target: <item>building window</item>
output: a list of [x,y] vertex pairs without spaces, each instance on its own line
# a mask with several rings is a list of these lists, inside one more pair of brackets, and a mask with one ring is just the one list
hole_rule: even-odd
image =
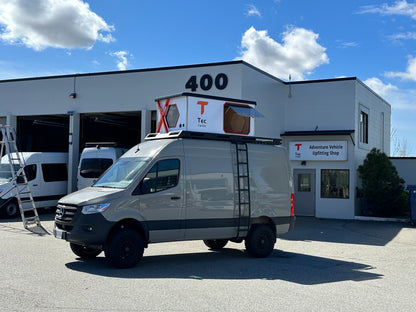
[[368,114],[362,111],[361,110],[360,117],[360,142],[368,144]]
[[331,169],[321,169],[321,198],[349,198],[349,170]]
[[311,192],[311,174],[298,174],[298,192]]

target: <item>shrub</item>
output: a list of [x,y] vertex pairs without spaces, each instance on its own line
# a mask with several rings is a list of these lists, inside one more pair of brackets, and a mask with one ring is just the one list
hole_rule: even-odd
[[373,148],[367,155],[362,165],[358,166],[358,172],[362,182],[362,187],[358,191],[362,194],[365,199],[367,204],[367,208],[372,215],[382,217],[402,216],[408,208],[408,202],[404,188],[404,180],[399,176],[395,167],[391,162],[387,155],[379,150],[380,149]]

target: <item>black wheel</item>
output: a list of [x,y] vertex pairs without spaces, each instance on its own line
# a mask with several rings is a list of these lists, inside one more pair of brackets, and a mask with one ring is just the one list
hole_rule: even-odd
[[74,254],[84,259],[89,259],[97,257],[102,251],[102,249],[98,249],[92,248],[87,247],[72,243],[70,243],[70,247]]
[[16,200],[9,200],[2,208],[1,215],[6,218],[12,218],[17,216],[19,212],[19,208],[17,203]]
[[219,250],[226,246],[226,245],[228,242],[228,240],[226,239],[214,239],[212,240],[203,240],[204,244],[209,248],[213,250]]
[[105,255],[110,264],[118,268],[129,268],[135,266],[141,259],[143,255],[144,249],[144,244],[143,239],[140,234],[136,231],[131,229],[123,229],[119,231],[114,233],[109,239],[105,247]]
[[254,257],[261,258],[269,256],[273,250],[276,239],[274,232],[271,227],[271,226],[263,224],[254,225],[250,231],[245,241],[245,246],[247,251],[250,255]]

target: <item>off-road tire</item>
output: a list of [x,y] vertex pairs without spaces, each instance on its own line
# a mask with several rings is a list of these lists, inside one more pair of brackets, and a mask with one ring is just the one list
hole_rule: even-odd
[[276,239],[273,229],[269,225],[263,224],[257,224],[252,227],[245,241],[245,246],[248,253],[250,255],[257,258],[261,258],[269,256],[273,251]]
[[72,243],[70,243],[70,247],[74,254],[78,256],[83,259],[91,259],[97,257],[102,251],[102,249],[96,249],[87,247]]
[[226,245],[228,242],[228,240],[226,239],[214,239],[212,240],[203,240],[204,244],[209,248],[212,250],[219,250],[226,246]]
[[144,249],[144,244],[143,239],[140,234],[136,231],[132,229],[122,229],[112,234],[110,238],[109,238],[104,250],[106,258],[113,267],[120,268],[127,268],[134,267],[141,259],[143,255]]

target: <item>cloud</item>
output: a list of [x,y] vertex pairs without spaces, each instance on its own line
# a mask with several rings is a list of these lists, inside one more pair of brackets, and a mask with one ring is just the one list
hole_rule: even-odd
[[416,20],[416,3],[409,3],[405,0],[400,0],[395,2],[392,6],[387,5],[389,4],[384,3],[380,5],[372,5],[362,6],[358,12],[360,14],[370,13],[374,13],[382,15],[399,15],[411,17],[412,19]]
[[414,111],[416,110],[416,105],[414,104],[414,100],[416,96],[416,90],[410,89],[401,89],[396,86],[389,83],[387,84],[384,83],[378,78],[373,77],[368,79],[363,82],[375,92],[382,97],[391,104],[393,110],[398,111],[398,110],[406,112],[412,116]]
[[118,61],[117,62],[117,66],[119,70],[126,70],[128,65],[129,65],[127,57],[130,56],[129,52],[127,51],[118,51],[116,52],[110,53],[110,55],[116,57]]
[[407,32],[405,33],[399,33],[394,35],[388,36],[393,40],[401,40],[416,39],[416,33],[414,32]]
[[262,17],[262,16],[258,9],[252,4],[250,4],[249,6],[248,4],[248,9],[246,13],[247,16],[253,16]]
[[416,57],[412,58],[413,57],[409,57],[409,59],[407,67],[405,72],[386,72],[385,75],[386,77],[393,78],[400,78],[404,80],[409,80],[416,81]]
[[301,28],[296,28],[290,29],[283,33],[283,44],[277,42],[269,36],[266,30],[258,31],[252,26],[244,34],[242,38],[241,45],[242,50],[240,59],[260,68],[269,73],[283,79],[287,79],[290,75],[295,80],[303,80],[305,75],[310,74],[313,69],[323,64],[329,63],[329,59],[325,51],[327,49],[316,43],[319,35],[309,30]]
[[80,0],[1,0],[0,6],[0,39],[10,44],[21,44],[38,51],[42,50],[49,47],[70,49],[81,48],[90,48],[98,41],[108,42],[115,41],[110,32],[114,31],[114,27],[109,25],[98,15],[91,11],[88,4]]
[[385,84],[378,78],[374,77],[368,79],[364,81],[364,83],[379,95],[382,97],[384,97],[388,95],[393,91],[398,91],[397,87],[389,83],[390,84]]

